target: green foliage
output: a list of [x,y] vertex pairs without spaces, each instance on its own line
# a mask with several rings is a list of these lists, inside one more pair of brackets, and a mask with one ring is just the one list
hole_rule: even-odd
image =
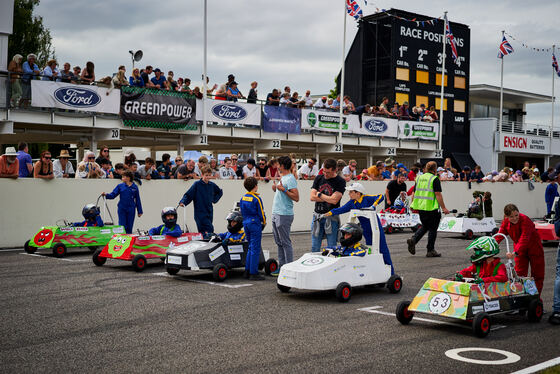
[[41,68],[45,66],[47,61],[51,58],[55,58],[55,53],[49,29],[44,26],[42,17],[33,14],[34,8],[39,4],[40,0],[15,0],[14,9],[14,18],[13,33],[9,38],[8,48],[9,60],[11,60],[15,54],[21,54],[25,61],[27,54],[32,53],[37,54],[37,65]]
[[330,92],[328,96],[329,98],[336,99],[336,98],[339,94],[339,90],[340,90],[338,82],[339,81],[338,76],[334,78],[335,86],[335,88],[330,90]]

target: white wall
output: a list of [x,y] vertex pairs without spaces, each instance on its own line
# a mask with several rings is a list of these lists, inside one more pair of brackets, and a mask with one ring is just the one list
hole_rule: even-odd
[[483,172],[487,173],[488,172],[497,169],[497,156],[494,151],[494,133],[496,126],[496,118],[470,118],[470,153],[477,164],[481,166]]
[[[0,248],[22,246],[42,225],[54,225],[57,219],[82,220],[81,209],[86,203],[95,202],[102,191],[110,192],[118,182],[107,180],[68,180],[0,179]],[[494,216],[501,220],[504,205],[511,202],[517,204],[521,211],[531,217],[541,217],[545,215],[544,192],[546,184],[536,184],[534,191],[529,191],[526,183],[495,183],[473,184],[469,191],[466,182],[443,182],[444,199],[448,208],[465,211],[475,189],[487,190],[492,192],[494,204]],[[160,211],[164,206],[175,206],[193,182],[162,180],[158,181],[145,181],[140,188],[141,199],[144,209],[144,216],[135,220],[135,228],[146,229],[161,224]],[[224,191],[224,195],[218,204],[214,205],[214,224],[217,232],[222,232],[226,230],[225,218],[235,201],[238,201],[244,192],[242,181],[220,181],[216,182]],[[295,205],[295,219],[292,227],[293,231],[309,231],[314,204],[308,200],[312,181],[297,181],[300,194],[300,202]],[[264,202],[267,215],[270,219],[273,196],[270,183],[261,182],[258,187]],[[365,182],[366,188],[369,194],[384,193],[387,182]],[[191,204],[187,209],[187,222],[190,230],[196,230],[193,215],[193,209]],[[116,200],[108,202],[117,221]],[[182,223],[182,212],[179,210],[179,222]],[[270,232],[270,224],[266,227],[265,232]],[[348,198],[344,196],[342,201],[346,202]]]

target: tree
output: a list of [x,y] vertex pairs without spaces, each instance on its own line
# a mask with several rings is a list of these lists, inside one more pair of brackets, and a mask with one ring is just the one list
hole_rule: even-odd
[[9,37],[8,48],[9,57],[10,59],[16,54],[21,54],[26,59],[27,54],[32,53],[37,54],[37,65],[41,67],[46,65],[46,62],[51,58],[55,58],[55,53],[50,32],[50,30],[44,26],[42,16],[33,15],[34,8],[39,4],[40,0],[15,0],[14,9],[14,15],[13,34]]
[[335,86],[335,88],[330,90],[328,97],[334,99],[338,96],[340,91],[339,86],[340,74],[334,78]]

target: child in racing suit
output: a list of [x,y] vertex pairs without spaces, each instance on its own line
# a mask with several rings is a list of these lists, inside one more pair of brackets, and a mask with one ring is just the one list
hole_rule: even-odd
[[84,221],[72,223],[72,226],[77,227],[103,227],[104,225],[103,221],[100,216],[99,208],[93,204],[87,204],[82,210],[82,214],[85,219]]
[[217,235],[221,240],[230,243],[239,243],[245,241],[245,233],[243,227],[243,217],[240,212],[236,211],[232,211],[226,218],[228,222],[227,227],[228,231]]
[[339,230],[341,234],[340,245],[333,249],[326,248],[321,254],[325,256],[329,254],[336,256],[358,256],[362,257],[366,255],[367,247],[360,243],[362,237],[363,231],[359,224],[352,223],[346,223]]
[[157,227],[151,228],[149,231],[149,235],[153,236],[156,235],[166,235],[174,237],[178,237],[182,235],[182,231],[179,225],[177,225],[177,212],[175,208],[171,207],[167,207],[162,209],[161,216],[163,223],[164,224]]
[[254,177],[248,177],[244,182],[244,186],[248,192],[240,199],[240,208],[243,219],[243,225],[249,244],[248,252],[246,257],[245,276],[252,280],[264,280],[265,278],[258,273],[258,265],[260,257],[261,247],[262,231],[266,224],[266,217],[264,211],[263,203],[261,197],[257,194],[258,186],[258,180]]
[[474,253],[471,257],[472,265],[456,273],[455,280],[459,281],[463,281],[465,277],[474,278],[476,283],[506,282],[508,279],[505,265],[495,256],[499,253],[499,249],[497,241],[491,237],[484,236],[476,239],[467,247],[467,250],[473,249]]

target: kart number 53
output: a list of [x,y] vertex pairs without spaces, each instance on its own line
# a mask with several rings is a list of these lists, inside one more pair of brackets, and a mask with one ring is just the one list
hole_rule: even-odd
[[436,314],[440,314],[444,312],[450,307],[451,303],[451,299],[449,295],[444,293],[440,293],[440,294],[435,295],[430,301],[429,307],[431,312]]

